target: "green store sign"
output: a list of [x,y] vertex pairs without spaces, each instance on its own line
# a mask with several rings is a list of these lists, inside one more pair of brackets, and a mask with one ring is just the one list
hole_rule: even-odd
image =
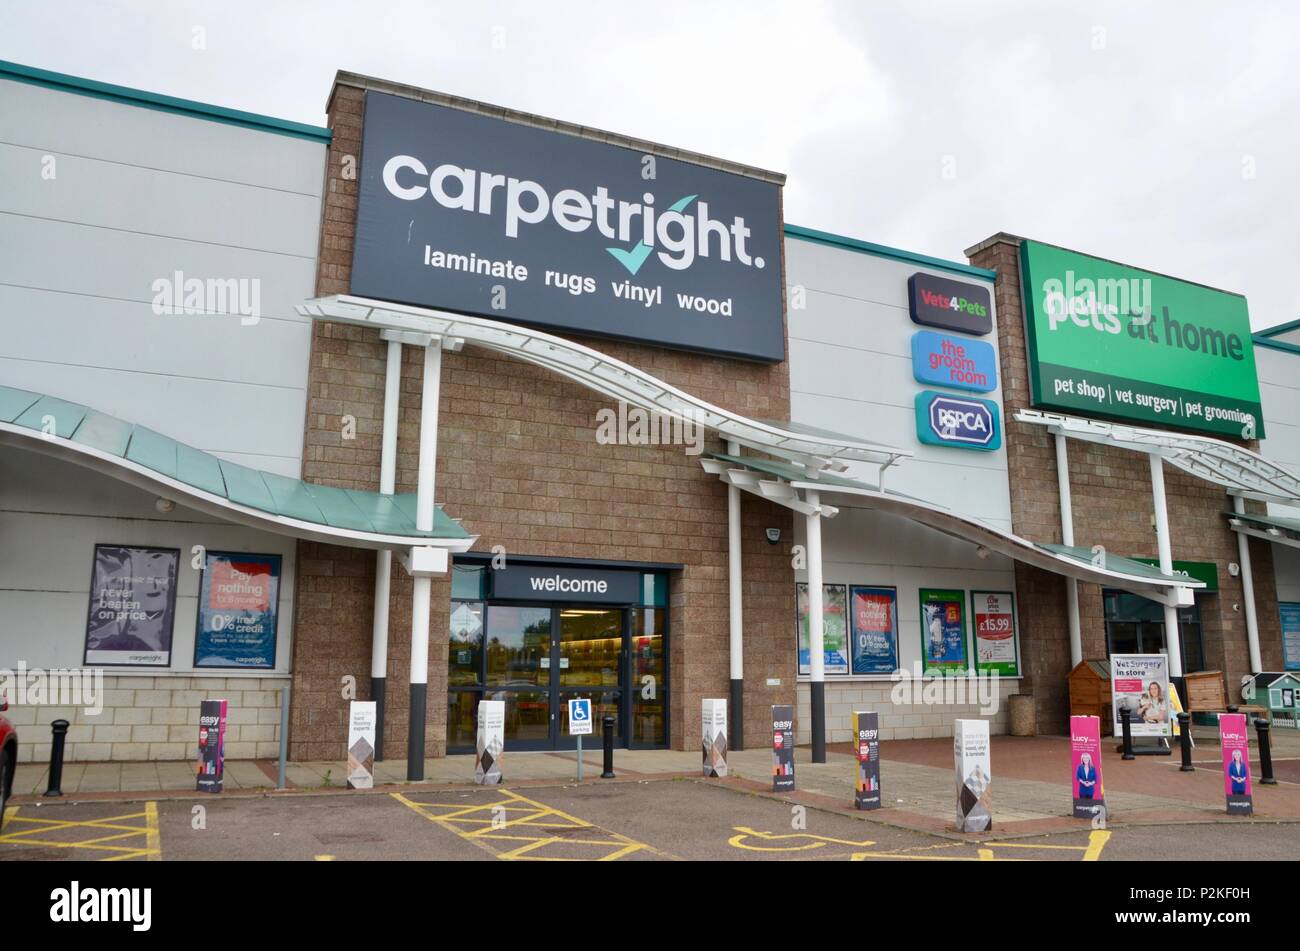
[[1037,406],[1243,438],[1262,438],[1264,430],[1246,298],[1041,243],[1026,241],[1021,244],[1021,276],[1027,327],[1032,403]]

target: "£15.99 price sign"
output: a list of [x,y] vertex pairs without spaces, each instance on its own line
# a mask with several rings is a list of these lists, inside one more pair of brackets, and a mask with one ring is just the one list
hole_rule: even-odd
[[975,661],[977,671],[983,673],[995,672],[1003,676],[1019,676],[1014,600],[1011,592],[989,592],[975,591],[971,593],[975,638]]

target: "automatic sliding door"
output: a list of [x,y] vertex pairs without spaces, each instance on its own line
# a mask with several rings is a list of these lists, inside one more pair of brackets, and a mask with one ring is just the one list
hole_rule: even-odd
[[569,749],[576,745],[576,739],[570,738],[568,730],[568,700],[585,698],[591,700],[595,739],[587,740],[590,749],[599,745],[600,725],[606,715],[614,716],[616,745],[625,746],[622,710],[622,677],[627,612],[621,608],[558,607],[558,634],[553,662],[556,668],[556,722],[558,726],[558,746]]
[[486,686],[484,698],[505,701],[505,750],[550,749],[553,740],[551,710],[552,610],[548,607],[533,607],[490,604],[487,609],[486,636]]

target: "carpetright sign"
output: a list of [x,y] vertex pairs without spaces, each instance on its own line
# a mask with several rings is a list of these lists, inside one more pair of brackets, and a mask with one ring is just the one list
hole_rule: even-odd
[[1020,251],[1032,403],[1037,406],[1246,438],[1262,437],[1264,433],[1247,302],[1244,297],[1037,242],[1024,241]]
[[771,362],[785,359],[779,176],[753,177],[651,152],[494,115],[369,90],[366,97],[357,220],[350,288],[353,294],[531,324],[554,330],[627,338],[678,348]]

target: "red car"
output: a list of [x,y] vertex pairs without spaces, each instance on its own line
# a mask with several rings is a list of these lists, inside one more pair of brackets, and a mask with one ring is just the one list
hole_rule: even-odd
[[[13,779],[17,759],[18,745],[17,731],[6,717],[0,715],[0,827],[3,826],[5,807],[12,791]],[[8,710],[8,702],[6,697],[0,697],[0,714]]]

